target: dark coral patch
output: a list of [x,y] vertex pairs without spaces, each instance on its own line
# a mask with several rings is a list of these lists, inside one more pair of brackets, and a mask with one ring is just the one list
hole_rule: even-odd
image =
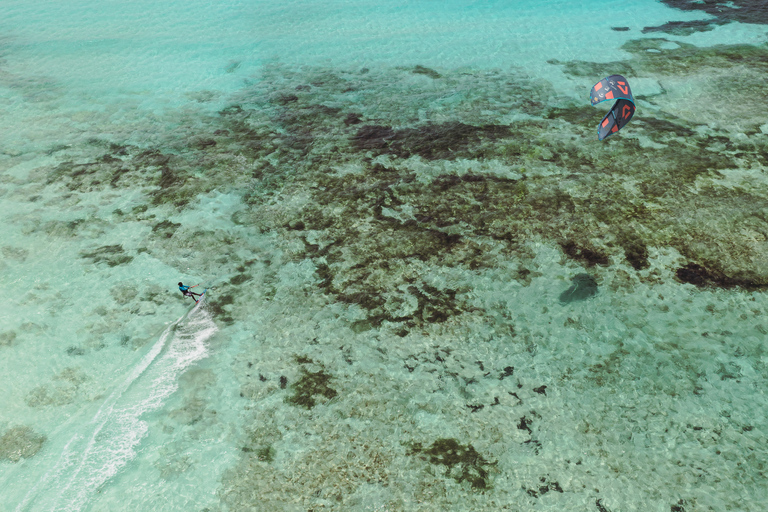
[[[158,149],[151,148],[139,151],[137,147],[108,144],[117,151],[113,154],[102,154],[93,161],[83,163],[63,162],[58,165],[49,173],[47,180],[49,184],[55,183],[68,188],[71,191],[88,192],[110,188],[129,188],[146,189],[153,198],[153,204],[169,203],[179,206],[186,205],[199,191],[188,185],[190,175],[194,173],[205,157],[200,154],[212,151],[215,146],[209,143],[214,140],[204,136],[194,136],[190,138],[192,147],[187,149],[181,154],[169,154]],[[91,141],[92,145],[101,147],[106,144],[102,141]],[[208,173],[213,174],[209,168]]]
[[614,74],[619,74],[630,77],[638,75],[630,63],[625,61],[614,61],[605,63],[601,63],[584,61],[568,61],[566,62],[552,59],[547,61],[550,64],[562,66],[564,72],[573,76],[593,79]]
[[625,253],[625,257],[628,263],[636,270],[644,270],[650,266],[648,259],[649,254],[646,246],[642,240],[636,238],[628,237],[621,243]]
[[316,405],[316,396],[321,396],[331,400],[337,395],[337,391],[329,386],[332,379],[331,375],[327,374],[323,369],[313,372],[303,367],[301,369],[302,375],[296,383],[292,384],[293,394],[286,398],[286,402],[292,405],[298,406],[310,409]]
[[361,114],[355,113],[348,113],[344,121],[345,125],[349,126],[352,125],[360,124],[362,122],[362,118]]
[[171,161],[171,156],[156,149],[148,149],[138,154],[133,160],[139,165],[156,166],[158,167],[167,165]]
[[490,488],[490,482],[489,469],[497,463],[490,462],[480,455],[471,444],[461,445],[456,439],[448,438],[442,438],[433,442],[430,447],[425,448],[419,443],[412,443],[406,455],[416,455],[434,465],[441,465],[446,467],[446,476],[451,477],[459,483],[467,481],[474,490],[484,490]]
[[768,283],[756,281],[752,279],[733,277],[728,276],[721,272],[715,269],[705,267],[695,263],[689,263],[676,270],[676,276],[678,280],[684,283],[692,284],[701,288],[708,286],[713,286],[723,288],[727,288],[740,287],[749,290],[756,290],[768,288]]
[[326,122],[337,119],[341,111],[339,108],[318,104],[310,103],[310,104],[298,106],[294,108],[287,108],[281,111],[274,119],[283,127],[289,129],[292,134],[304,134],[308,136],[325,126]]
[[120,177],[129,170],[122,167],[123,161],[116,158],[105,158],[106,155],[92,162],[78,164],[71,162],[62,162],[50,173],[47,180],[48,184],[57,183],[63,184],[71,191],[89,191],[101,189],[108,183],[114,187]]
[[115,244],[117,245],[102,246],[90,252],[81,252],[81,257],[91,259],[95,263],[106,263],[111,267],[129,263],[133,260],[133,256],[126,254],[121,244]]
[[229,282],[234,285],[239,285],[244,283],[252,279],[250,275],[244,274],[237,274],[231,278]]
[[479,146],[482,141],[494,141],[512,135],[509,127],[497,125],[474,126],[460,122],[439,123],[429,123],[411,128],[396,130],[386,126],[370,125],[361,127],[352,139],[359,150],[375,150],[380,153],[390,153],[402,158],[417,155],[428,160],[450,159],[478,156],[481,151]]
[[717,26],[726,24],[730,21],[725,20],[712,19],[708,20],[702,20],[680,21],[669,22],[662,25],[650,27],[643,27],[642,33],[664,32],[671,35],[680,36],[687,36],[697,32],[711,31]]
[[165,238],[171,238],[176,231],[181,225],[181,224],[173,222],[169,220],[165,220],[153,225],[152,232],[158,236]]
[[692,0],[662,0],[662,2],[670,7],[685,11],[702,11],[714,17],[720,24],[724,22],[735,21],[743,23],[747,23],[768,25],[768,8],[763,0],[708,0],[704,1]]
[[274,101],[278,104],[283,105],[287,105],[298,101],[299,97],[294,94],[280,94],[275,97]]
[[[449,215],[427,205],[418,208],[416,219],[402,220],[391,216],[384,210],[405,204],[398,198],[403,195],[418,201],[432,196],[418,194],[414,197],[410,191],[419,189],[410,175],[401,175],[395,170],[376,165],[365,175],[337,177],[327,176],[320,181],[314,204],[300,216],[310,229],[323,229],[328,240],[323,245],[304,242],[306,256],[315,260],[317,285],[340,301],[361,307],[366,313],[366,318],[350,326],[357,332],[381,326],[384,321],[402,324],[407,329],[426,324],[441,323],[468,310],[462,302],[458,290],[448,288],[440,289],[412,277],[404,277],[403,272],[416,262],[443,261],[464,247],[464,238],[461,234],[444,232],[442,228],[455,222]],[[351,218],[359,219],[358,223],[380,232],[377,237],[361,237],[358,229],[347,221]],[[321,210],[324,205],[344,208],[344,213],[331,216]],[[486,184],[470,177],[467,181],[457,178],[459,184],[465,183],[480,190]],[[427,209],[437,217],[428,214]]]
[[705,268],[700,265],[693,263],[689,263],[684,266],[677,269],[676,271],[676,275],[679,280],[684,283],[692,284],[699,287],[703,287],[714,282],[722,280],[724,276],[720,275],[715,275]]
[[386,148],[395,134],[394,130],[390,127],[377,125],[365,125],[359,129],[353,138],[354,143],[359,150],[382,150]]
[[400,130],[395,135],[392,149],[394,153],[401,157],[406,158],[411,155],[417,155],[429,160],[435,160],[442,159],[449,160],[461,157],[472,157],[479,156],[478,147],[483,140],[493,141],[510,136],[511,131],[507,126],[492,125],[474,126],[459,122],[449,122],[451,123],[434,124],[430,123],[417,127]]
[[234,319],[230,313],[224,308],[227,306],[234,303],[235,301],[234,297],[230,294],[224,294],[218,296],[209,303],[209,307],[216,317],[217,320],[230,324],[234,323]]
[[597,499],[596,502],[596,506],[598,510],[598,512],[611,512],[606,506],[602,504],[602,499]]
[[436,79],[441,78],[441,76],[438,72],[434,70],[420,65],[416,65],[412,70],[412,73],[417,74],[428,76],[429,78]]
[[655,73],[686,76],[702,68],[728,69],[736,65],[743,66],[764,72],[768,66],[768,48],[764,46],[742,44],[730,45],[716,45],[709,47],[700,47],[678,41],[671,41],[665,38],[646,38],[627,41],[622,45],[623,49],[633,54],[636,62],[634,66],[640,70]]
[[606,114],[589,105],[583,105],[581,106],[554,107],[549,110],[545,116],[546,119],[562,119],[572,124],[584,125],[592,127]]
[[202,149],[211,148],[217,145],[217,141],[215,139],[207,137],[202,137],[196,139],[192,141],[192,145],[197,149]]
[[[634,56],[631,60],[600,63],[585,61],[564,61],[550,60],[549,63],[562,66],[563,71],[573,76],[592,79],[613,74],[621,74],[630,78],[636,77],[660,75],[689,76],[693,73],[708,68],[721,69],[729,69],[736,65],[755,72],[764,73],[768,67],[768,48],[763,45],[717,45],[709,47],[699,47],[679,41],[672,41],[662,37],[629,40],[620,47]],[[744,74],[742,69],[736,74]]]
[[441,323],[446,321],[452,316],[459,314],[463,310],[456,304],[456,291],[448,289],[446,290],[441,290],[424,283],[421,290],[415,286],[408,287],[408,291],[417,297],[418,305],[416,311],[411,317],[416,319],[418,323]]
[[109,182],[111,187],[118,188],[118,185],[121,178],[129,173],[130,173],[130,169],[124,168],[120,168],[115,170]]
[[671,121],[667,119],[663,119],[651,116],[643,116],[632,122],[634,125],[643,127],[657,136],[673,135],[679,137],[691,137],[695,135],[695,132],[689,127],[684,125],[680,122]]
[[542,477],[539,479],[540,483],[537,487],[527,488],[526,489],[527,494],[535,498],[538,498],[543,495],[551,491],[555,491],[561,493],[565,492],[557,481],[552,482],[548,482],[547,478]]
[[[349,293],[341,293],[337,295],[337,300],[350,304],[358,305],[368,311],[367,320],[355,322],[351,327],[357,332],[380,327],[383,322],[403,323],[407,328],[428,324],[443,323],[453,316],[463,313],[466,309],[456,300],[456,290],[440,290],[422,282],[421,287],[411,286],[407,288],[408,294],[416,298],[417,305],[414,311],[399,315],[394,314],[386,309],[388,300],[383,289],[375,293],[360,291]],[[401,301],[406,297],[403,295],[395,295],[390,300]]]
[[589,267],[596,265],[604,266],[609,264],[608,256],[604,253],[592,248],[585,246],[581,246],[571,240],[569,240],[560,244],[563,251],[570,258],[585,263]]
[[180,185],[181,181],[178,175],[175,171],[168,167],[162,167],[161,170],[160,178],[158,181],[158,186],[162,189],[167,189],[172,187],[176,185]]

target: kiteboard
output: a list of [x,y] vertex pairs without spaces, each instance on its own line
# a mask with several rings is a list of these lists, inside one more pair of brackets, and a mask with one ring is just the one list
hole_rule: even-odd
[[207,290],[207,288],[204,289],[204,290],[197,300],[196,299],[196,304],[198,304],[203,298]]

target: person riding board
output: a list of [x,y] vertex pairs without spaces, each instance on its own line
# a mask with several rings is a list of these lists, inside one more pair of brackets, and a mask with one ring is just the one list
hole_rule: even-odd
[[195,298],[195,296],[201,296],[201,294],[197,294],[188,290],[195,287],[199,285],[189,286],[185,286],[181,281],[177,284],[179,285],[179,289],[184,296],[189,296],[191,297],[197,302],[198,299]]

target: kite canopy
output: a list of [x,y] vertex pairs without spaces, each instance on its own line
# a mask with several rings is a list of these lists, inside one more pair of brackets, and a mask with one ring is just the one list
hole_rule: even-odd
[[628,81],[622,75],[612,75],[603,79],[593,86],[590,96],[591,103],[593,106],[604,101],[613,99],[617,100],[611,109],[598,126],[598,139],[602,140],[616,132],[625,126],[631,119],[636,109]]

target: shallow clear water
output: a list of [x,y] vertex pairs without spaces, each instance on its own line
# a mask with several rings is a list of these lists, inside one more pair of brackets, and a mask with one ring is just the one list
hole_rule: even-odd
[[[660,511],[761,510],[766,499],[766,290],[768,279],[766,46],[764,6],[744,1],[682,11],[651,0],[581,2],[200,2],[7,2],[0,18],[0,262],[5,282],[0,328],[0,510],[656,510]],[[628,77],[639,108],[630,124],[604,142],[596,141],[596,127],[607,108],[588,106],[589,87],[613,72]],[[199,306],[175,291],[178,280],[210,289]],[[597,289],[560,301],[579,274]]]

